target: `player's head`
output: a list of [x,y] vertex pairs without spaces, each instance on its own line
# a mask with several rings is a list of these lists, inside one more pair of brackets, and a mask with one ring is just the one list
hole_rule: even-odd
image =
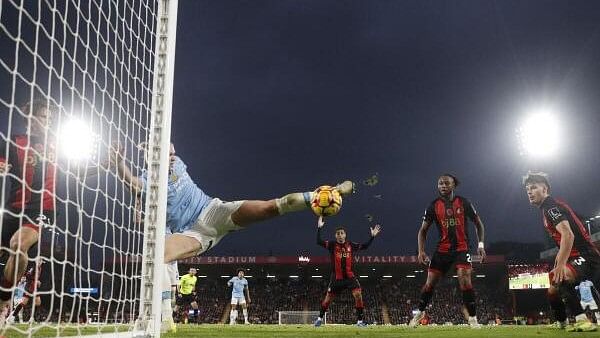
[[189,269],[188,273],[193,276],[195,276],[197,272],[197,270],[196,269],[192,267],[192,268]]
[[341,244],[345,243],[347,234],[345,228],[341,226],[340,226],[336,228],[335,232],[336,242],[340,243]]
[[441,175],[438,179],[438,192],[439,192],[441,196],[447,196],[452,194],[454,190],[460,183],[460,182],[456,176],[451,174],[446,173]]
[[547,174],[542,172],[534,172],[530,171],[523,178],[523,183],[525,187],[528,197],[530,203],[534,205],[540,205],[550,194],[550,186]]
[[244,277],[245,271],[244,269],[240,268],[241,269],[237,269],[237,274],[239,278],[240,278]]
[[30,132],[35,135],[44,134],[51,123],[53,114],[57,110],[56,106],[51,103],[47,100],[43,99],[36,99],[25,103],[21,108],[22,113],[28,115],[30,114],[32,118],[30,119],[31,123],[30,128]]
[[22,276],[20,280],[22,282],[26,282],[27,281],[27,277],[26,276]]

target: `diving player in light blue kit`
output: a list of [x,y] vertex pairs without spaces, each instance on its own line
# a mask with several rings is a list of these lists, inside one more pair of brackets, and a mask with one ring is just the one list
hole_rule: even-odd
[[[167,233],[165,247],[165,275],[163,282],[163,327],[168,326],[173,333],[176,329],[172,317],[170,301],[171,297],[170,282],[172,278],[169,274],[168,264],[177,260],[196,256],[201,254],[213,247],[228,233],[243,229],[251,224],[288,213],[309,209],[314,195],[312,191],[292,193],[279,198],[266,201],[262,200],[244,200],[229,202],[211,197],[198,187],[187,172],[187,165],[176,155],[174,147],[171,143],[167,204]],[[130,187],[133,193],[145,192],[147,183],[146,172],[138,177],[133,174],[125,160],[123,149],[116,145],[112,150],[111,163],[117,167],[117,173]],[[348,195],[352,193],[355,185],[350,181],[345,181],[335,187],[341,195]],[[147,144],[143,143],[138,147],[146,154]]]
[[583,280],[579,285],[574,288],[579,291],[580,295],[580,302],[583,310],[585,311],[589,309],[594,315],[596,319],[596,323],[600,325],[600,312],[598,311],[598,307],[593,295],[593,292],[597,290],[595,290],[593,282],[587,280]]
[[[232,287],[231,309],[230,316],[230,325],[234,325],[236,322],[238,314],[237,307],[238,304],[241,305],[245,321],[245,324],[250,324],[248,318],[248,314],[247,303],[251,302],[249,293],[248,282],[244,277],[244,269],[237,269],[237,276],[230,279],[227,283],[229,287]],[[246,294],[246,297],[243,295]]]

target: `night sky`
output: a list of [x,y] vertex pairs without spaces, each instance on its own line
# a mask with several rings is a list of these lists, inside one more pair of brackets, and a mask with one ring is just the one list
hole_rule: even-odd
[[[179,1],[172,139],[196,183],[210,195],[226,200],[276,198],[289,192],[311,190],[322,184],[334,184],[345,179],[360,181],[378,172],[379,184],[372,187],[358,184],[358,193],[345,199],[341,213],[328,221],[327,234],[331,236],[335,225],[347,225],[350,240],[361,241],[368,239],[368,213],[385,228],[369,252],[375,254],[415,254],[417,233],[425,207],[436,197],[436,179],[442,172],[453,172],[464,182],[457,192],[473,201],[487,228],[487,243],[499,241],[544,242],[540,213],[529,205],[520,178],[529,169],[544,170],[551,175],[554,195],[566,199],[581,215],[590,216],[600,212],[600,193],[598,189],[600,106],[600,3],[596,1],[317,1]],[[316,218],[309,212],[288,215],[227,236],[210,254],[326,254],[315,242]],[[515,131],[529,110],[540,105],[553,105],[566,135],[559,156],[537,161],[520,155]],[[430,239],[437,240],[437,229],[431,228]]]

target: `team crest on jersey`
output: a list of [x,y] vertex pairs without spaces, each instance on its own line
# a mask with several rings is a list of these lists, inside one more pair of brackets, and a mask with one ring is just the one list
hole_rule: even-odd
[[457,208],[456,212],[459,216],[462,212],[462,209],[461,208]]
[[548,211],[549,216],[554,220],[556,220],[563,216],[562,215],[562,214],[558,208],[559,207],[552,207],[554,208],[550,208]]

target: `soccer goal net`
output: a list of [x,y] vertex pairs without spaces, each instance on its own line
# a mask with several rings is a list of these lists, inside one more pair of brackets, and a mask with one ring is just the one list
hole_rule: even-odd
[[[313,324],[319,316],[319,311],[278,311],[278,325],[293,324]],[[325,324],[327,317],[325,313],[325,317],[323,319],[323,324]]]
[[[0,336],[33,336],[92,335],[112,333],[160,336],[160,266],[163,260],[166,201],[177,0],[0,0],[0,165],[0,306]],[[147,178],[143,189],[132,189],[130,177],[143,176]]]

